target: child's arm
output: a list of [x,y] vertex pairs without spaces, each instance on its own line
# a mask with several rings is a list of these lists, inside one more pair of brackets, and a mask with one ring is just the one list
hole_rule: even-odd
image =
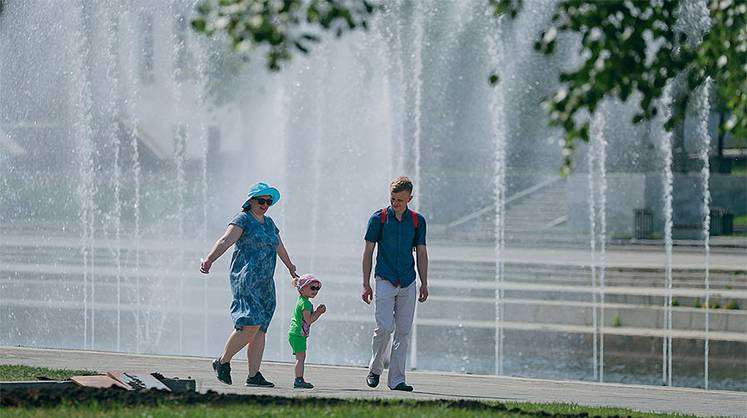
[[317,309],[312,312],[309,310],[305,310],[302,312],[304,321],[310,324],[316,322],[322,314],[326,312],[326,306],[322,304],[317,307]]

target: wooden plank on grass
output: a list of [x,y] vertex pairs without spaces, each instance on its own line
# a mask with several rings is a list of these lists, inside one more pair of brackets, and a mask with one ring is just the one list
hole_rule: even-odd
[[128,390],[132,390],[132,387],[107,375],[92,375],[88,376],[75,376],[71,377],[72,381],[77,384],[84,387],[102,388],[119,387]]

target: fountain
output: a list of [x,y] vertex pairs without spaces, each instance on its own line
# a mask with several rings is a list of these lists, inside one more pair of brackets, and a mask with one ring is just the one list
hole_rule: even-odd
[[[747,178],[712,170],[714,115],[706,86],[682,126],[667,134],[658,121],[632,126],[633,104],[608,100],[592,118],[592,139],[575,151],[576,172],[562,179],[559,132],[549,128],[540,100],[556,91],[558,72],[578,63],[574,38],[561,38],[554,57],[539,56],[530,45],[551,18],[554,0],[531,1],[515,20],[495,18],[481,2],[393,1],[371,20],[369,31],[324,38],[308,56],[298,56],[279,73],[267,73],[260,52],[245,64],[224,49],[220,39],[206,39],[187,28],[195,2],[176,0],[167,3],[65,0],[41,7],[5,0],[0,28],[0,344],[214,357],[230,329],[227,255],[205,277],[197,271],[198,262],[240,207],[249,184],[263,180],[280,188],[284,199],[270,211],[299,272],[312,272],[326,283],[318,301],[329,308],[310,342],[310,362],[359,365],[368,363],[374,310],[360,302],[360,260],[365,223],[373,211],[388,204],[388,181],[403,173],[415,179],[413,206],[428,222],[430,300],[418,307],[409,366],[425,369],[544,378],[747,390],[747,314],[747,240],[738,236],[713,236],[711,210],[717,207],[736,215],[747,213]],[[285,334],[294,294],[284,269],[277,269],[278,308],[267,338],[266,359],[290,361]],[[650,214],[652,230],[638,229],[636,213]],[[501,82],[491,88],[487,76],[497,70]],[[723,309],[728,302],[742,309]]]

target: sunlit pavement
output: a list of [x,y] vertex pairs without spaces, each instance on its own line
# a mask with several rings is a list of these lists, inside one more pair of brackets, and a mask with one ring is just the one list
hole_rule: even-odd
[[416,387],[413,393],[394,392],[386,388],[384,375],[380,386],[375,389],[368,388],[364,382],[367,372],[366,368],[317,365],[307,365],[306,378],[316,386],[313,390],[292,389],[293,367],[292,363],[264,362],[261,371],[265,377],[277,385],[271,389],[246,388],[242,385],[246,375],[246,362],[236,361],[232,362],[234,386],[223,385],[215,379],[209,358],[126,354],[90,351],[48,349],[13,347],[0,347],[0,364],[20,364],[39,367],[74,369],[91,369],[99,371],[126,370],[158,371],[167,377],[192,378],[196,380],[198,390],[202,392],[210,390],[228,393],[372,399],[377,398],[430,400],[449,399],[532,402],[537,403],[555,402],[594,406],[623,407],[641,411],[670,412],[703,416],[747,416],[747,392],[711,391],[697,389],[579,382],[413,371],[408,373],[408,383]]

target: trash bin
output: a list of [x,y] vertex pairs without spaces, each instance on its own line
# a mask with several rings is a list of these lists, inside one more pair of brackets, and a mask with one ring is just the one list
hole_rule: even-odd
[[727,212],[723,214],[722,219],[722,229],[723,235],[732,235],[734,232],[733,218],[734,218],[733,214]]
[[634,210],[634,239],[648,239],[652,238],[653,234],[653,212],[648,209],[638,208]]
[[720,208],[711,208],[710,213],[710,236],[725,235],[729,235],[733,234],[733,214],[729,213],[726,209]]
[[709,230],[710,236],[715,236],[722,235],[722,218],[723,210],[720,208],[710,208],[710,221]]

